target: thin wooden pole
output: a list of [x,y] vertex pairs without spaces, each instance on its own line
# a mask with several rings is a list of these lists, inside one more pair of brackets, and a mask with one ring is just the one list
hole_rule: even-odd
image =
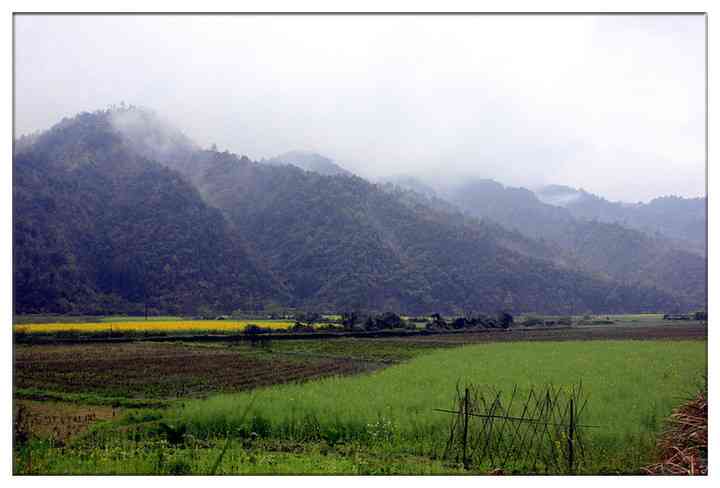
[[569,423],[568,442],[568,465],[569,473],[574,473],[574,445],[575,425],[574,404],[574,400],[571,396],[570,401],[569,409],[570,413]]
[[465,388],[464,409],[464,419],[463,442],[463,464],[465,469],[468,470],[467,445],[468,432],[469,416],[469,388]]

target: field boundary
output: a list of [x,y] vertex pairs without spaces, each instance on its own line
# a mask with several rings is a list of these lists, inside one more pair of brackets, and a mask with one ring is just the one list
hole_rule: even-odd
[[432,342],[440,346],[450,346],[471,343],[511,341],[615,340],[635,339],[640,340],[707,340],[707,325],[703,324],[682,325],[618,325],[603,327],[568,326],[535,328],[432,330],[338,331],[298,332],[271,332],[252,334],[183,334],[161,335],[132,334],[112,336],[108,335],[64,336],[26,333],[14,335],[14,344],[82,344],[103,343],[114,344],[138,342],[169,342],[210,343],[215,342],[258,343],[266,341],[320,340],[349,338],[366,339],[412,339],[422,342]]
[[133,408],[166,408],[170,405],[170,401],[162,399],[139,398],[107,397],[92,394],[72,393],[65,393],[34,388],[18,388],[13,391],[13,398],[16,399],[40,401],[52,401],[79,404],[102,406],[107,406]]
[[[28,333],[15,337],[16,343],[38,343],[42,342],[55,343],[82,343],[105,342],[112,343],[135,342],[171,342],[176,341],[199,342],[252,342],[262,338],[273,340],[309,340],[343,338],[396,338],[422,336],[451,335],[492,334],[502,335],[510,333],[518,333],[533,332],[529,329],[480,329],[476,330],[435,330],[401,331],[391,330],[383,331],[329,332],[289,333],[277,332],[250,334],[206,334],[146,335],[130,335],[118,337],[105,336],[101,337],[64,337],[35,335]],[[573,329],[572,327],[554,327],[546,330],[560,330]]]

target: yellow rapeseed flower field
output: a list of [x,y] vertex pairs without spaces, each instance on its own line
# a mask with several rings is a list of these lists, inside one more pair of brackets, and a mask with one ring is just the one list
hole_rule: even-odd
[[30,333],[81,332],[122,332],[133,331],[144,332],[161,331],[165,332],[182,331],[242,331],[249,325],[255,325],[262,328],[279,329],[288,329],[295,323],[291,321],[263,320],[214,320],[162,321],[141,321],[82,323],[43,323],[14,325],[15,332]]

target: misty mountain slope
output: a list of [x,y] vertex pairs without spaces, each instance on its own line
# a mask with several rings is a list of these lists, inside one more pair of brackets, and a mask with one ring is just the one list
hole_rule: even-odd
[[[511,309],[545,311],[597,310],[621,307],[638,308],[675,307],[679,304],[667,294],[648,288],[631,289],[624,286],[622,296],[616,296],[617,283],[567,269],[508,249],[497,236],[508,239],[509,233],[496,226],[449,218],[447,214],[419,204],[411,206],[391,193],[358,177],[326,176],[289,167],[275,167],[256,164],[246,159],[216,153],[200,185],[210,204],[222,209],[245,235],[251,235],[255,251],[264,254],[274,272],[287,278],[287,287],[301,303],[330,308],[366,308],[406,310],[410,312]],[[209,163],[206,151],[202,164]]]
[[[248,191],[257,185],[255,171],[264,171],[258,168],[258,164],[243,156],[239,159],[243,164],[237,166],[237,157],[227,151],[221,152],[209,150],[195,150],[182,155],[182,164],[178,164],[177,159],[167,158],[165,154],[152,153],[147,156],[159,156],[164,164],[184,172],[196,185],[212,204],[226,212],[233,207],[233,200],[237,191]],[[462,213],[458,207],[436,196],[434,192],[426,193],[430,186],[419,186],[418,190],[408,189],[404,182],[419,181],[409,177],[404,177],[396,184],[386,182],[379,185],[380,190],[388,193],[412,210],[423,212],[426,206],[442,215],[439,219],[450,221],[457,225],[478,225],[478,221]],[[504,247],[524,255],[564,265],[567,261],[556,246],[530,239],[518,232],[506,229],[499,225],[486,222],[485,227],[492,226],[493,239]],[[242,173],[232,184],[219,187],[207,181],[221,181],[226,170]],[[277,192],[269,191],[253,197],[258,202],[277,198]],[[151,117],[136,118],[144,124],[165,124],[162,120]],[[290,185],[299,177],[297,172],[277,172],[289,178],[286,182]],[[148,127],[148,132],[157,134],[172,133],[172,129],[167,128],[159,129]],[[342,176],[356,177],[349,172],[337,172]],[[318,155],[310,155],[326,162],[331,160]],[[288,166],[281,162],[275,162],[270,166]],[[322,175],[327,174],[322,171],[312,171]],[[205,178],[208,170],[212,176]],[[338,173],[330,171],[331,176]],[[161,146],[168,145],[166,140]],[[308,167],[300,168],[309,171]],[[264,166],[265,161],[259,165]]]
[[343,168],[331,159],[316,153],[305,151],[290,151],[269,159],[260,162],[271,165],[293,165],[305,170],[314,172],[325,175],[340,175],[351,176],[352,173]]
[[390,184],[396,187],[411,191],[429,198],[437,197],[437,193],[433,187],[420,179],[409,175],[396,175],[394,176],[379,178],[378,182],[382,184]]
[[384,183],[379,187],[384,191],[390,193],[402,203],[411,208],[422,212],[425,207],[444,215],[445,220],[456,225],[483,226],[493,238],[501,246],[529,257],[550,261],[556,264],[566,266],[570,263],[564,255],[561,248],[553,243],[530,238],[526,235],[515,230],[509,229],[490,219],[480,219],[462,211],[459,206],[453,204],[437,196],[434,192],[426,193],[421,186],[416,190],[398,184]]
[[650,286],[632,285],[552,263],[552,248],[490,223],[481,222],[425,205],[421,199],[393,192],[354,176],[327,176],[293,167],[259,164],[227,152],[199,149],[168,128],[143,130],[143,125],[161,123],[154,116],[126,117],[124,124],[116,121],[125,109],[79,115],[40,135],[14,158],[14,231],[16,306],[18,311],[137,310],[147,297],[152,307],[165,312],[191,311],[209,307],[222,312],[274,303],[331,310],[352,309],[398,310],[416,313],[509,310],[564,313],[684,309],[688,300]]
[[689,250],[703,254],[705,250],[707,214],[706,210],[707,198],[684,198],[673,196],[656,198],[647,203],[627,204],[620,202],[612,202],[593,194],[565,186],[551,185],[538,189],[536,193],[541,201],[566,208],[574,217],[587,220],[597,220],[608,223],[617,223],[653,234],[660,232],[665,238],[680,241],[679,245],[685,245]]
[[247,307],[254,301],[283,295],[266,271],[260,272],[246,254],[242,240],[231,234],[220,212],[207,206],[194,188],[176,172],[140,157],[113,129],[106,113],[80,115],[74,120],[69,119],[39,137],[31,147],[16,155],[13,162],[14,246],[14,280],[17,312],[118,311],[136,311],[143,307],[147,294],[150,307],[165,311],[194,310],[203,305],[224,309]]
[[550,205],[543,204],[531,191],[524,188],[507,187],[493,180],[483,179],[468,181],[451,189],[446,196],[449,201],[457,205],[468,214],[481,218],[492,219],[508,228],[516,230],[532,238],[558,241],[566,235],[566,228],[574,222],[572,215],[565,209]]
[[442,213],[447,214],[449,218],[455,220],[459,219],[464,220],[467,218],[460,209],[460,208],[443,199],[438,197],[433,191],[428,192],[421,186],[411,186],[403,184],[387,182],[380,182],[380,188],[393,195],[405,204],[412,208],[425,206]]
[[[184,170],[210,204],[222,210],[238,231],[247,237],[256,259],[283,278],[297,303],[330,308],[391,308],[421,311],[437,309],[492,309],[510,305],[531,310],[547,310],[551,289],[567,285],[547,282],[547,276],[573,272],[548,263],[563,264],[563,258],[556,249],[490,223],[471,222],[454,207],[440,199],[386,185],[373,185],[358,177],[327,176],[290,166],[258,164],[227,152],[197,150],[179,166],[173,159],[163,160],[164,164]],[[566,290],[549,300],[555,310],[592,303],[589,307],[602,308],[603,295],[568,301],[574,292]],[[538,283],[526,279],[534,266],[543,271],[535,278]],[[592,286],[616,289],[614,283],[604,282]],[[658,299],[669,305],[674,301],[661,293]],[[459,243],[453,240],[460,228]],[[592,281],[596,279],[583,275],[583,280]],[[450,252],[453,244],[460,248]]]
[[646,285],[653,284],[659,288],[683,297],[696,308],[704,308],[707,300],[706,283],[707,260],[695,254],[675,247],[667,241],[620,225],[586,221],[578,221],[568,227],[568,237],[560,244],[569,252],[577,267],[598,272],[602,271],[612,278],[621,281]]
[[491,180],[479,180],[466,183],[456,188],[447,198],[472,215],[493,220],[534,238],[557,244],[570,264],[579,269],[603,274],[609,278],[623,282],[656,286],[688,301],[695,307],[703,307],[706,301],[705,258],[678,248],[674,242],[614,223],[608,223],[575,218],[568,209],[543,203],[530,190],[507,187]]
[[[239,191],[247,192],[256,186],[254,179],[259,166],[244,156],[240,158],[242,165],[236,167],[237,157],[227,151],[201,150],[164,119],[152,112],[132,108],[111,112],[112,127],[125,138],[135,150],[144,156],[153,159],[181,172],[190,179],[211,204],[229,215],[235,193]],[[295,161],[299,164],[291,166],[322,175],[354,176],[333,163],[329,158],[316,154],[297,151],[288,153],[272,160],[261,162],[260,166],[270,166],[283,167],[289,171],[279,172],[289,178],[288,185],[298,178],[298,173],[289,168],[285,161]],[[381,188],[412,209],[421,209],[427,207],[445,214],[443,218],[468,224],[468,217],[463,215],[457,207],[434,195],[428,195],[385,182]],[[495,239],[509,249],[531,257],[552,261],[557,264],[566,264],[566,260],[555,248],[528,238],[521,234],[495,226],[492,233]],[[242,171],[242,176],[235,179],[232,186],[209,185],[206,172],[211,170],[215,182],[222,180],[222,170],[230,168],[237,173]],[[278,192],[271,190],[254,196],[255,202],[260,205],[264,200],[278,198]],[[270,266],[274,259],[259,251],[253,256],[266,267]],[[401,182],[415,181],[405,177]],[[236,219],[230,219],[231,224],[237,224]]]
[[[634,230],[618,224],[593,221],[577,218],[564,208],[546,204],[528,189],[507,187],[493,180],[475,180],[458,187],[450,195],[456,205],[446,203],[445,209],[465,210],[469,214],[485,219],[486,226],[496,221],[498,228],[493,234],[508,248],[533,257],[540,257],[577,269],[583,269],[620,281],[660,287],[682,296],[698,307],[703,307],[706,297],[705,260],[690,252],[684,250],[685,246],[680,243]],[[436,202],[446,202],[440,198],[407,190],[405,193],[438,209],[444,208]],[[566,187],[546,187],[556,203],[566,205],[569,199]],[[524,240],[506,229],[515,229],[514,233],[533,238]]]
[[[285,196],[298,204],[311,204],[306,212],[318,211],[313,206],[336,201],[338,197],[323,186],[306,194],[288,197],[300,189],[297,184],[307,178],[311,181],[320,181],[313,175],[303,176],[287,167],[272,171],[264,165],[258,165],[244,157],[240,159],[227,152],[194,151],[192,161],[183,163],[193,169],[190,176],[211,204],[223,210],[239,228],[250,225],[246,219],[249,215],[264,222],[267,217],[259,210],[276,203],[286,204]],[[568,226],[576,225],[575,219],[564,209],[548,205],[538,205],[538,198],[526,189],[515,189],[508,193],[497,183],[488,180],[483,183],[486,191],[480,192],[481,196],[493,196],[484,201],[493,211],[494,220],[512,228],[511,223],[521,221],[522,233],[508,231],[497,225],[485,234],[491,235],[496,245],[527,257],[551,261],[557,264],[575,266],[600,275],[609,276],[603,267],[609,260],[594,256],[586,257],[567,252],[572,243],[568,241]],[[386,185],[380,187],[415,213],[423,213],[426,207],[437,213],[437,220],[468,226],[467,218],[459,215],[456,207],[439,198]],[[261,252],[256,253],[268,267],[274,267],[282,275],[284,267],[272,263],[286,263],[286,256],[269,255],[263,250],[272,248],[263,243]],[[362,235],[363,224],[356,222],[349,226],[351,235],[355,230]],[[528,227],[535,230],[531,237],[546,238],[543,242],[526,238]],[[389,239],[386,244],[388,249],[398,249],[397,239]],[[393,227],[386,226],[379,231],[386,236],[392,235]],[[321,210],[329,215],[336,209],[332,204]],[[697,293],[680,290],[679,295],[698,297]],[[238,218],[237,208],[242,208],[246,218]],[[275,213],[287,212],[288,218],[297,215],[285,209]],[[648,279],[643,279],[643,285],[657,286]],[[633,277],[621,276],[623,280],[629,279],[640,282]],[[177,166],[175,162],[168,159],[167,164]],[[489,229],[492,223],[484,222],[485,228]],[[302,283],[313,281],[304,276]],[[317,198],[324,193],[328,196],[324,199]],[[523,205],[517,206],[517,200],[524,201]],[[229,173],[235,174],[233,178],[226,178]],[[251,201],[240,198],[251,196]],[[366,182],[356,177],[357,182]],[[272,241],[282,240],[280,236]],[[348,204],[340,204],[341,209]],[[353,247],[345,247],[349,252]],[[698,303],[694,297],[691,302]]]

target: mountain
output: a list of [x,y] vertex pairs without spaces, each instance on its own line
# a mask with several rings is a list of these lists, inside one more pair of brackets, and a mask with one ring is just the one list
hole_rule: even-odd
[[538,239],[559,245],[566,259],[573,267],[623,282],[645,286],[652,285],[683,298],[695,307],[704,307],[707,298],[706,285],[706,274],[707,262],[703,257],[687,250],[681,243],[634,229],[618,223],[609,223],[598,220],[589,220],[575,216],[567,206],[576,199],[585,198],[582,193],[570,191],[563,187],[555,187],[544,194],[545,201],[563,202],[566,206],[558,206],[545,203],[532,191],[522,188],[506,187],[492,180],[476,180],[466,182],[454,188],[447,196],[449,200],[471,215],[500,222],[504,226],[522,233],[534,239]]
[[[371,184],[357,177],[341,178],[299,172],[279,171],[227,153],[206,152],[198,155],[194,167],[206,167],[205,175],[194,181],[213,206],[221,209],[238,228],[248,229],[260,244],[258,249],[275,255],[268,262],[275,266],[275,272],[289,277],[290,285],[305,302],[332,308],[347,302],[359,307],[383,307],[386,302],[407,304],[411,301],[391,284],[385,283],[381,288],[391,295],[388,300],[381,298],[363,303],[351,301],[380,291],[374,290],[370,278],[366,291],[342,294],[343,281],[359,287],[356,278],[363,273],[356,269],[346,278],[348,265],[353,255],[368,252],[358,246],[369,246],[377,254],[367,262],[371,264],[400,259],[403,264],[398,270],[414,269],[416,278],[423,277],[420,285],[407,285],[407,292],[416,286],[426,289],[438,270],[434,262],[425,265],[429,272],[417,271],[414,261],[418,257],[401,251],[417,248],[422,244],[435,245],[434,252],[441,252],[442,242],[426,243],[419,240],[405,241],[414,232],[427,232],[430,226],[437,227],[433,234],[440,242],[445,235],[452,235],[452,226],[479,231],[483,241],[490,241],[499,251],[515,258],[529,259],[545,266],[557,265],[561,267],[568,262],[555,247],[532,240],[517,232],[508,231],[494,223],[473,221],[443,200],[393,186]],[[307,277],[307,261],[322,256],[323,269],[315,270],[315,278]],[[330,283],[338,296],[345,297],[338,302],[320,287],[320,283]],[[402,219],[404,223],[393,221],[391,208],[408,212]],[[411,306],[423,310],[444,305],[419,302]],[[350,242],[343,241],[338,229],[354,237]],[[452,307],[466,309],[474,305],[467,301]],[[393,278],[392,268],[382,264],[388,276]],[[272,233],[273,224],[281,215],[283,219]],[[419,217],[431,217],[431,222],[416,222]],[[376,199],[381,194],[391,205]],[[522,276],[528,274],[518,269],[515,274]],[[455,272],[461,275],[463,268],[459,265]],[[397,234],[404,225],[408,232]],[[378,242],[369,242],[368,236],[374,237]],[[505,295],[513,299],[511,289]],[[343,199],[346,192],[353,198]],[[477,256],[479,262],[488,256]],[[495,307],[503,305],[495,299]],[[396,278],[401,284],[405,278]]]
[[158,311],[169,312],[263,307],[269,304],[327,310],[370,309],[417,313],[493,312],[502,308],[518,312],[623,312],[685,309],[693,304],[686,296],[658,289],[653,283],[629,283],[577,268],[552,246],[494,224],[429,204],[419,194],[375,184],[353,175],[326,175],[289,165],[260,164],[231,153],[200,149],[154,114],[132,107],[82,114],[62,122],[24,146],[13,158],[15,312],[46,311],[110,311],[139,310],[146,303]]
[[341,175],[350,176],[352,173],[344,169],[331,159],[316,153],[301,151],[290,151],[269,159],[261,161],[271,165],[292,165],[308,171],[312,171],[324,175]]
[[466,219],[459,207],[439,197],[432,191],[424,191],[422,187],[413,187],[389,182],[377,183],[381,189],[393,195],[405,204],[411,207],[422,206],[426,206],[455,218]]
[[543,202],[564,207],[576,218],[611,223],[617,223],[652,234],[660,234],[665,238],[673,240],[693,251],[701,254],[705,254],[707,217],[707,198],[685,198],[674,196],[659,197],[647,203],[636,203],[612,202],[593,194],[565,186],[552,185],[538,189],[536,193],[539,199]]
[[571,213],[565,209],[551,205],[543,204],[534,193],[527,189],[517,187],[506,187],[500,183],[489,179],[468,180],[448,190],[445,196],[447,200],[456,205],[468,214],[481,218],[493,220],[508,228],[516,230],[534,239],[543,239],[557,242],[564,238],[567,234],[566,228],[575,221]]
[[220,212],[205,203],[195,188],[177,172],[140,156],[114,127],[108,113],[84,114],[65,120],[40,136],[31,146],[16,154],[13,160],[13,274],[16,312],[139,313],[147,303],[151,309],[172,313],[195,311],[204,306],[227,310],[252,307],[254,302],[284,293],[266,271],[259,271],[247,253],[241,236],[233,234]]
[[[596,310],[617,306],[609,301],[617,284],[573,271],[510,249],[499,239],[496,226],[450,220],[446,214],[421,205],[412,208],[381,188],[357,177],[332,177],[283,168],[262,167],[243,159],[215,156],[200,185],[212,205],[223,209],[237,227],[254,236],[255,249],[266,256],[271,270],[286,277],[288,288],[300,304],[329,309],[350,308],[397,309],[415,313],[429,311],[493,310],[504,307],[520,310]],[[625,290],[622,300],[640,300],[638,293],[650,293],[659,301],[663,293],[638,288]]]

